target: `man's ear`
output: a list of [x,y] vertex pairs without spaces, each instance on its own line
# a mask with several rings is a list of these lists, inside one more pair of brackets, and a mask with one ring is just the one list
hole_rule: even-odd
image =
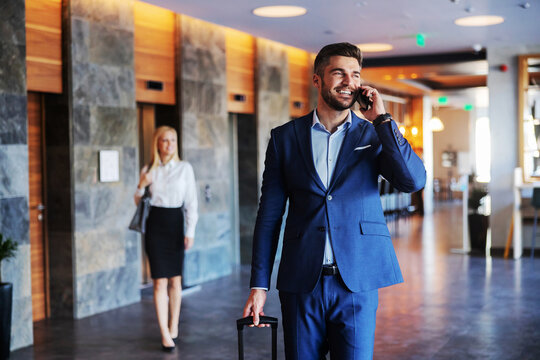
[[321,80],[320,76],[316,74],[313,74],[313,77],[312,82],[314,86],[318,89],[320,88]]

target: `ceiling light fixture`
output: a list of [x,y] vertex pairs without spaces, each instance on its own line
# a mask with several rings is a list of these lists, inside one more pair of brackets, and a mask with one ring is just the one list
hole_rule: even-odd
[[393,49],[393,47],[391,44],[381,43],[362,43],[364,44],[359,44],[356,46],[360,48],[362,52],[380,52],[389,51]]
[[481,16],[471,16],[459,18],[454,21],[455,24],[459,26],[474,27],[485,26],[489,26],[499,24],[504,22],[504,18],[500,16],[488,15]]
[[261,7],[257,8],[252,11],[254,15],[262,17],[280,18],[301,16],[307,13],[307,9],[302,7],[296,6],[290,6],[283,5],[279,6],[269,6]]

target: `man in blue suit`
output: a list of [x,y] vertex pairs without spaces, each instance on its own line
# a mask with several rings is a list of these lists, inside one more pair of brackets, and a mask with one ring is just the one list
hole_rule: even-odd
[[[272,130],[266,154],[261,196],[254,234],[251,281],[251,292],[244,308],[244,316],[254,316],[254,326],[261,326],[258,316],[262,315],[277,249],[282,217],[288,199],[289,205],[277,282],[280,297],[287,359],[320,360],[329,351],[332,359],[371,359],[373,355],[375,324],[379,288],[399,283],[403,280],[383,213],[378,188],[378,178],[380,174],[402,192],[414,192],[424,187],[426,174],[423,164],[400,133],[396,124],[385,110],[382,98],[377,89],[361,85],[361,51],[349,42],[326,45],[315,58],[313,84],[319,90],[316,111]],[[371,108],[361,111],[368,122],[358,117],[350,110],[359,91],[371,98]]]

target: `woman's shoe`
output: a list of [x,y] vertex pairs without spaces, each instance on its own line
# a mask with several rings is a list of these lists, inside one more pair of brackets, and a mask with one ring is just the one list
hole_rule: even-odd
[[178,344],[179,339],[178,335],[177,337],[173,338],[172,339],[175,344]]
[[165,352],[169,352],[169,353],[174,351],[175,347],[176,346],[166,346],[162,344],[162,350]]

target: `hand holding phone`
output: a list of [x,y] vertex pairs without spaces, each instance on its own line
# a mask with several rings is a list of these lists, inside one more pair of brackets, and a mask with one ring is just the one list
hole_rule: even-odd
[[370,109],[372,105],[373,101],[370,96],[366,95],[363,94],[363,89],[360,89],[360,90],[357,95],[356,100],[359,104],[362,111],[366,111]]

